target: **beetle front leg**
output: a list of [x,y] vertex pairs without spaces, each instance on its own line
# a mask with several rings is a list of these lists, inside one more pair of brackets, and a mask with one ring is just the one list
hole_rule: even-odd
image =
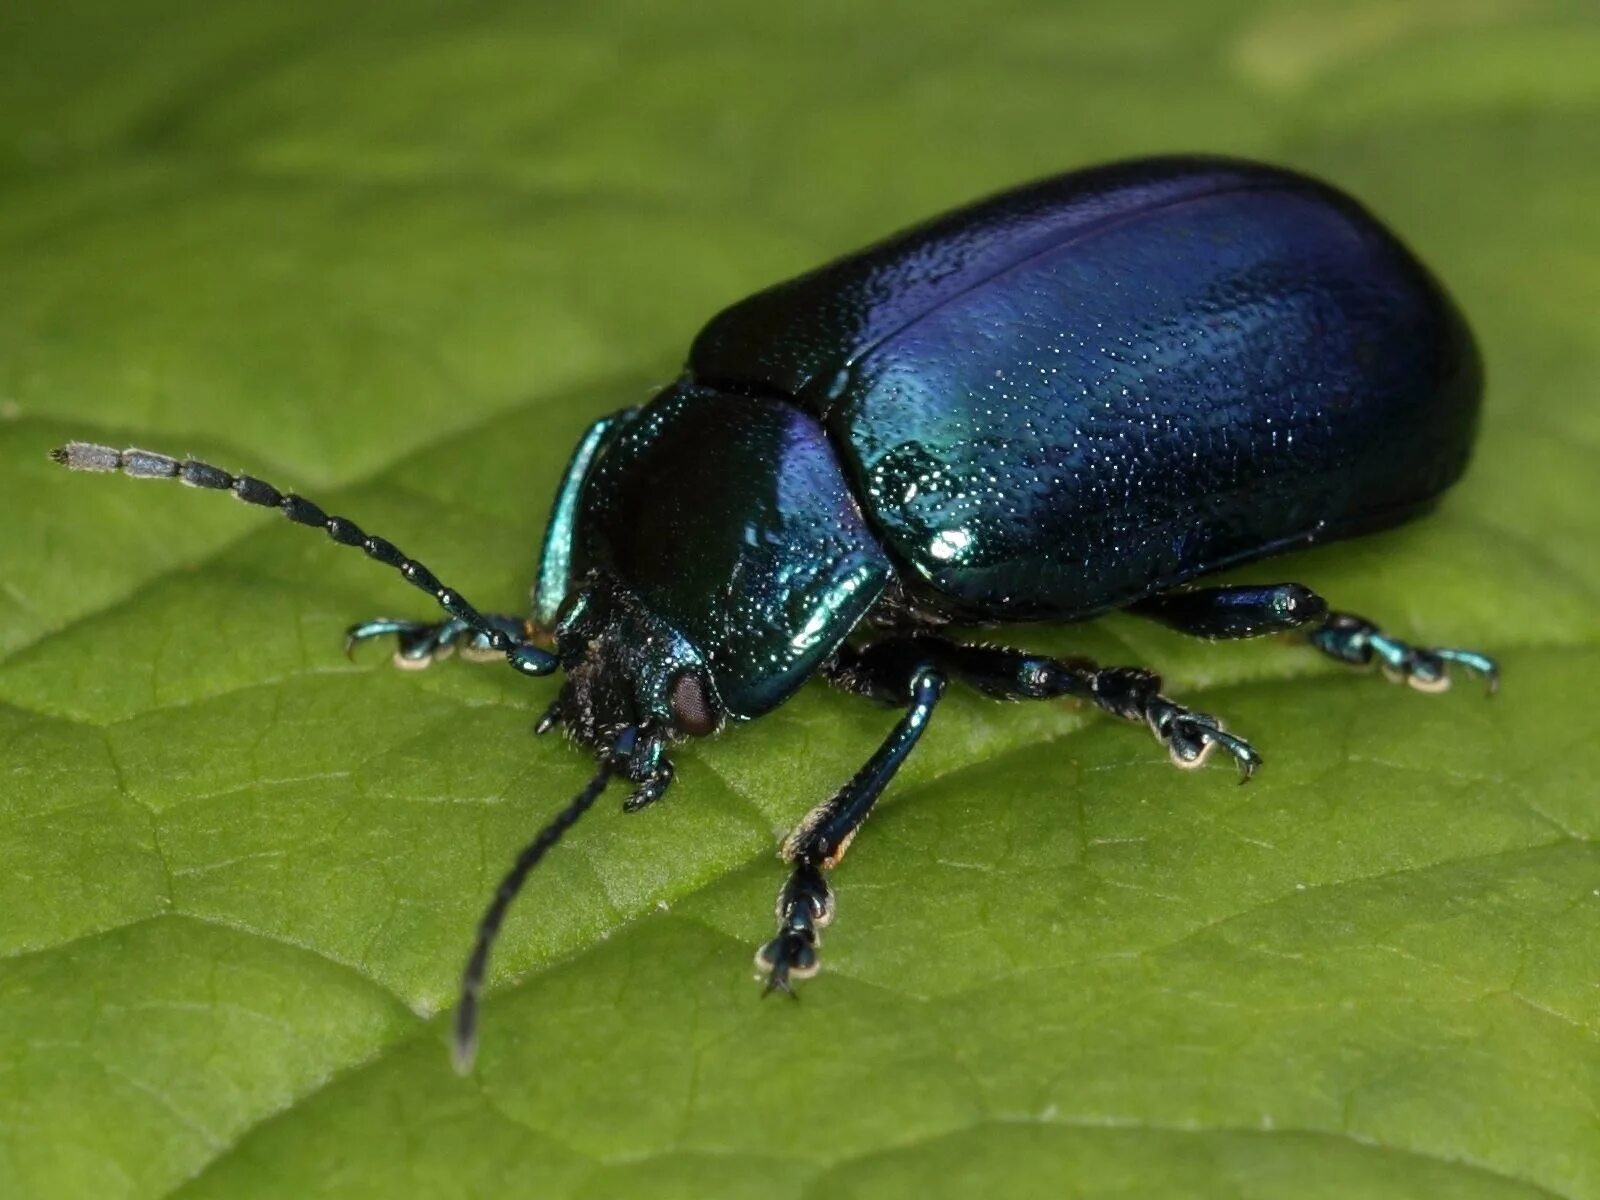
[[[590,424],[571,456],[556,493],[543,542],[533,597],[533,618],[529,620],[502,614],[485,615],[485,621],[507,635],[524,640],[535,640],[551,631],[571,581],[576,523],[584,486],[594,463],[620,425],[635,409],[626,409],[599,419]],[[359,643],[390,636],[396,637],[395,665],[417,670],[449,655],[459,644],[464,658],[493,658],[501,656],[489,644],[485,635],[478,633],[463,641],[470,627],[458,618],[434,623],[377,617],[349,627],[344,647],[349,655]]]
[[[464,658],[490,660],[502,657],[489,645],[486,634],[473,632],[466,622],[454,618],[439,622],[423,622],[384,618],[378,618],[358,623],[346,631],[345,650],[349,656],[358,644],[390,635],[396,638],[395,665],[408,669],[421,669],[449,655],[459,644]],[[501,614],[482,614],[485,623],[513,638],[530,639],[535,634],[531,624],[518,617]]]
[[[818,967],[819,930],[831,921],[834,908],[833,894],[822,872],[838,864],[879,796],[922,735],[944,689],[945,676],[931,664],[919,663],[900,676],[899,694],[907,706],[900,720],[875,753],[835,795],[812,810],[783,844],[779,855],[795,865],[777,898],[777,935],[757,952],[756,964],[767,976],[767,993],[776,990],[792,994],[792,980],[814,975]],[[894,689],[891,679],[883,675],[877,683],[886,692]]]

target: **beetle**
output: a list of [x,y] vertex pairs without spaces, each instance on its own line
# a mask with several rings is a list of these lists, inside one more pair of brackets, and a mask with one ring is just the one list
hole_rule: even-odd
[[1391,527],[1428,509],[1466,468],[1483,392],[1480,356],[1463,316],[1428,270],[1356,200],[1326,184],[1282,168],[1212,156],[1132,160],[1063,174],[974,203],[746,299],[715,316],[694,339],[683,374],[646,404],[597,419],[580,440],[556,492],[527,617],[485,614],[389,542],[299,496],[194,460],[75,442],[52,452],[68,468],[177,480],[271,508],[393,568],[445,610],[443,622],[378,618],[351,627],[346,645],[393,637],[399,664],[420,667],[458,646],[532,676],[565,675],[537,732],[559,727],[599,761],[593,780],[518,855],[483,916],[465,969],[454,1029],[457,1066],[471,1064],[486,960],[509,905],[535,865],[619,775],[631,784],[628,812],[659,801],[673,780],[670,745],[770,713],[812,676],[901,711],[882,745],[838,792],[812,809],[783,844],[776,932],[756,956],[770,993],[817,971],[819,932],[835,911],[827,877],[927,725],[951,680],[1005,700],[1082,699],[1149,730],[1178,766],[1196,767],[1220,747],[1249,779],[1262,757],[1217,718],[1168,699],[1155,672],[960,640],[949,627],[1080,620],[1121,608],[1206,639],[1232,639],[1300,629],[1323,654],[1435,691],[1447,687],[1452,664],[1498,682],[1496,663],[1476,651],[1412,646],[1296,583],[1200,587],[1197,577],[1284,551]]

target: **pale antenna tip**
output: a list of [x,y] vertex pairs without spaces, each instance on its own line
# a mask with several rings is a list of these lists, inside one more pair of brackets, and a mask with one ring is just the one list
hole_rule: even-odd
[[474,1066],[477,1048],[476,1015],[476,1003],[474,998],[467,996],[462,999],[456,1018],[452,1048],[452,1062],[455,1072],[462,1076],[470,1075]]
[[98,472],[116,472],[122,468],[122,453],[112,447],[86,442],[74,441],[50,451],[50,459],[72,470]]

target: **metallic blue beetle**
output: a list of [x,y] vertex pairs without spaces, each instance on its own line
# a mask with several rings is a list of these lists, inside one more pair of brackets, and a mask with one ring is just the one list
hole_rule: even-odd
[[470,1062],[488,949],[525,875],[619,773],[632,783],[629,811],[658,800],[673,778],[667,746],[773,710],[813,675],[904,711],[882,746],[838,793],[813,809],[782,847],[792,871],[779,893],[777,934],[757,954],[771,990],[817,970],[818,929],[832,917],[831,869],[924,729],[949,679],[1004,699],[1081,698],[1148,728],[1179,766],[1196,766],[1220,745],[1248,777],[1261,758],[1216,719],[1165,698],[1155,673],[952,640],[945,626],[1080,619],[1121,607],[1205,638],[1240,638],[1301,627],[1326,654],[1437,691],[1451,662],[1497,680],[1493,661],[1470,651],[1411,647],[1294,583],[1195,589],[1195,577],[1286,550],[1391,526],[1424,510],[1464,471],[1477,425],[1482,369],[1466,323],[1428,271],[1354,199],[1283,169],[1220,158],[1147,159],[1070,173],[979,202],[743,301],[713,318],[694,342],[683,376],[644,407],[597,420],[579,444],[555,499],[529,619],[482,614],[394,545],[269,484],[193,461],[75,442],[54,453],[68,467],[180,480],[272,507],[398,569],[450,614],[441,624],[382,619],[352,627],[349,644],[393,634],[401,662],[419,666],[458,643],[536,676],[562,670],[566,682],[538,729],[561,726],[600,760],[592,783],[520,854],[484,917],[465,973],[456,1029],[458,1063]]

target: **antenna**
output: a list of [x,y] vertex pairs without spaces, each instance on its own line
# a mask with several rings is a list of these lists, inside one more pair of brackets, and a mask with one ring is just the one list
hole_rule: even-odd
[[470,1072],[476,1053],[479,1000],[490,950],[510,905],[521,889],[528,875],[542,858],[595,802],[605,789],[615,768],[611,756],[606,756],[589,784],[525,846],[501,881],[491,902],[480,921],[474,946],[464,970],[454,1029],[453,1061],[458,1074]]
[[361,548],[370,558],[396,569],[407,581],[431,596],[447,614],[464,623],[494,651],[504,654],[510,666],[528,676],[552,674],[559,661],[548,652],[493,625],[456,591],[443,585],[426,566],[406,556],[388,540],[367,534],[346,517],[327,515],[319,505],[293,493],[284,493],[267,482],[248,475],[235,476],[215,466],[191,459],[179,459],[140,449],[117,450],[107,446],[84,442],[70,442],[49,454],[54,461],[76,471],[123,474],[140,479],[176,480],[192,487],[228,491],[246,503],[278,510],[296,524],[322,528],[336,544]]

